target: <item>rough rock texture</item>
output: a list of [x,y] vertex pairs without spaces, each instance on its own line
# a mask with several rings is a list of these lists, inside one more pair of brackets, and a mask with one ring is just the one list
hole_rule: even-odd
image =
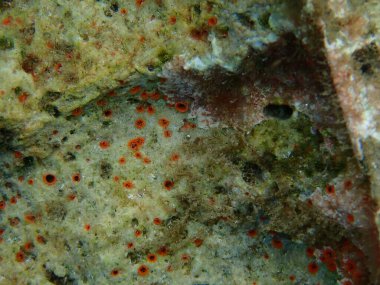
[[0,284],[379,284],[380,246],[376,214],[379,195],[378,71],[380,67],[378,16],[380,8],[376,1],[221,1],[146,0],[142,1],[44,1],[0,1]]

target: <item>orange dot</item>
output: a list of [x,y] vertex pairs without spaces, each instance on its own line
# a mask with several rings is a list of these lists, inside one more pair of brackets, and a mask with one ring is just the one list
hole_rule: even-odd
[[0,210],[4,210],[6,206],[6,202],[3,200],[1,201],[0,202]]
[[178,161],[180,156],[178,155],[180,154],[174,153],[173,153],[170,158],[171,161]]
[[72,177],[72,181],[75,182],[80,182],[81,178],[80,174],[78,173],[74,174]]
[[121,164],[122,165],[126,163],[126,161],[125,157],[120,157],[118,161],[120,165]]
[[141,91],[141,86],[136,86],[134,87],[129,90],[129,92],[130,94],[135,95]]
[[154,254],[148,254],[147,259],[147,261],[153,263],[157,261],[157,256]]
[[25,92],[24,92],[20,95],[19,95],[18,99],[21,104],[25,103],[27,99],[29,96],[29,94]]
[[134,125],[136,125],[134,126],[138,129],[143,129],[146,125],[146,124],[145,120],[144,120],[140,118],[136,120]]
[[169,138],[172,137],[172,132],[169,130],[164,130],[163,134],[165,138]]
[[211,27],[216,25],[218,21],[217,18],[218,17],[213,16],[209,18],[208,21],[208,25]]
[[129,189],[133,189],[134,187],[134,183],[132,181],[128,180],[129,181],[124,181],[123,183],[123,187]]
[[274,238],[274,240],[273,238],[271,242],[273,247],[273,248],[277,249],[281,249],[283,248],[283,244],[282,241],[276,238]]
[[41,235],[37,235],[36,237],[36,241],[41,244],[46,244],[46,239]]
[[139,266],[139,267],[137,271],[139,276],[145,277],[145,276],[149,275],[149,269],[146,265],[143,265]]
[[113,269],[110,274],[111,274],[111,276],[115,277],[119,275],[120,274],[120,270],[116,269]]
[[294,275],[290,275],[289,278],[290,281],[293,282],[295,281],[296,277]]
[[108,109],[109,110],[105,110],[103,113],[104,116],[110,118],[108,117],[112,117],[112,110]]
[[136,106],[136,110],[138,113],[142,113],[146,110],[145,109],[143,105],[140,105]]
[[120,178],[118,177],[120,176],[114,176],[113,179],[115,182],[118,182]]
[[161,219],[157,217],[153,219],[153,223],[156,225],[161,225]]
[[83,108],[79,107],[77,108],[72,111],[72,115],[76,117],[81,115],[83,112]]
[[150,99],[154,100],[155,101],[159,100],[161,96],[158,92],[152,92],[154,93],[150,94]]
[[328,262],[327,262],[326,266],[329,271],[334,272],[337,270],[337,266],[335,262],[336,261],[330,261]]
[[28,242],[26,242],[23,247],[24,250],[28,252],[32,250],[33,250],[34,246],[32,242],[30,241]]
[[354,223],[355,219],[354,215],[353,215],[349,213],[348,213],[346,217],[348,223]]
[[30,224],[31,224],[35,223],[36,219],[35,215],[31,214],[25,214],[24,217],[25,221]]
[[151,159],[147,157],[144,157],[143,161],[146,165],[147,164],[151,163]]
[[165,118],[162,118],[158,120],[159,127],[160,126],[164,128],[167,128],[169,126],[170,122],[170,121]]
[[190,261],[191,257],[187,254],[182,254],[181,259],[183,261],[186,263]]
[[166,246],[162,246],[162,248],[161,246],[157,252],[157,254],[159,254],[161,256],[166,256],[168,254],[168,250]]
[[253,229],[252,229],[248,231],[247,234],[249,237],[253,238],[257,236],[257,230]]
[[127,248],[130,249],[134,247],[134,244],[131,242],[130,241],[127,245]]
[[165,180],[163,184],[166,189],[167,190],[171,190],[174,186],[174,182],[170,180]]
[[135,234],[135,237],[140,237],[142,235],[142,231],[138,230],[136,230],[134,234]]
[[69,194],[67,197],[68,200],[71,201],[75,200],[76,199],[76,195],[74,194]]
[[10,24],[11,23],[13,18],[10,16],[8,16],[8,17],[2,20],[2,24],[6,26]]
[[122,15],[126,15],[128,11],[126,8],[122,8],[121,10],[120,8],[120,12]]
[[145,142],[145,139],[142,137],[137,137],[133,139],[132,139],[128,142],[128,146],[131,150],[136,151],[137,151],[142,147]]
[[57,181],[56,177],[55,176],[55,175],[48,173],[49,174],[44,174],[43,177],[43,181],[46,185],[50,186],[55,185],[55,184]]
[[141,159],[142,159],[142,155],[143,156],[141,152],[137,151],[138,152],[135,152],[134,156],[136,157],[134,158]]
[[111,97],[113,97],[117,95],[116,91],[114,90],[112,90],[108,92],[108,96]]
[[18,251],[20,252],[17,252],[15,258],[17,262],[24,262],[25,260],[25,255],[22,251]]
[[175,24],[177,20],[175,16],[170,16],[168,20],[169,24],[174,25]]
[[147,107],[147,113],[151,115],[155,113],[155,108],[154,107],[150,105],[150,106]]
[[89,224],[85,224],[84,227],[85,230],[88,231],[91,229],[91,225]]
[[99,142],[99,147],[102,149],[106,149],[110,147],[110,143],[107,141],[103,141]]
[[101,99],[97,101],[96,104],[97,106],[102,107],[107,105],[107,101],[103,99]]
[[175,104],[175,108],[178,112],[183,113],[187,112],[189,108],[189,106],[188,102],[178,102]]
[[199,238],[198,238],[194,240],[194,243],[196,247],[200,247],[203,243],[203,240]]
[[313,275],[314,275],[318,272],[319,268],[319,266],[314,262],[312,262],[308,264],[308,271]]
[[17,202],[17,198],[14,196],[12,196],[9,201],[10,201],[11,204],[16,204]]
[[143,91],[140,95],[141,100],[145,101],[149,99],[149,97],[148,93],[144,91],[144,93]]

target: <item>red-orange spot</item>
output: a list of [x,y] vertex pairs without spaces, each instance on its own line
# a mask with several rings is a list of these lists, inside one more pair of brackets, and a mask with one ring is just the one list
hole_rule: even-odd
[[153,223],[156,225],[161,225],[161,219],[157,217],[153,219]]
[[155,108],[153,106],[149,105],[147,108],[147,113],[151,115],[155,113]]
[[135,236],[136,237],[140,237],[142,235],[142,231],[138,230],[135,230],[135,234],[134,232]]
[[87,231],[89,231],[91,229],[91,225],[89,224],[85,224],[84,226],[84,230]]
[[168,20],[169,24],[174,25],[175,24],[177,20],[175,16],[170,16]]
[[121,8],[120,11],[120,12],[122,15],[126,15],[128,12],[129,11],[125,8]]
[[21,262],[20,263],[25,261],[25,256],[24,252],[20,251],[16,253],[15,259],[17,262]]
[[334,185],[327,185],[326,188],[326,193],[330,195],[334,195],[335,193],[335,189]]
[[35,215],[34,215],[30,213],[26,214],[24,216],[25,221],[30,224],[32,224],[36,222],[36,218]]
[[81,107],[79,107],[77,108],[72,111],[72,115],[76,117],[81,115],[83,112],[83,108]]
[[24,93],[20,93],[22,94],[18,96],[18,101],[22,104],[24,104],[29,96],[29,94],[25,92],[22,92]]
[[132,181],[128,180],[123,182],[123,187],[129,189],[133,189],[134,187],[134,183]]
[[37,235],[36,237],[36,241],[41,244],[46,244],[46,239],[41,235]]
[[151,159],[147,157],[144,157],[143,161],[146,165],[147,164],[151,163]]
[[162,246],[162,248],[161,246],[157,252],[158,255],[162,256],[166,256],[168,254],[168,250],[166,246]]
[[348,180],[344,181],[344,189],[346,190],[350,190],[352,188],[353,184],[351,180]]
[[0,200],[0,210],[4,210],[6,207],[6,203],[3,199],[1,202]]
[[337,266],[335,262],[336,261],[330,261],[326,263],[326,266],[329,271],[334,272],[337,270]]
[[147,259],[147,261],[153,263],[157,261],[157,256],[154,254],[148,254]]
[[137,105],[136,107],[136,111],[139,113],[143,113],[145,110],[144,106],[142,105]]
[[346,217],[347,221],[347,222],[351,224],[354,223],[355,219],[354,215],[353,215],[349,213],[348,213]]
[[131,242],[130,241],[127,245],[127,248],[130,249],[134,247],[134,244]]
[[3,233],[6,231],[2,228],[0,228],[0,236],[4,234]]
[[178,102],[175,104],[175,108],[178,112],[183,113],[187,112],[189,110],[189,106],[188,102]]
[[170,158],[171,161],[178,161],[180,157],[179,154],[175,153],[173,153]]
[[16,204],[17,203],[17,199],[16,196],[12,196],[9,201],[10,201],[11,204]]
[[162,118],[158,120],[159,127],[160,126],[164,128],[167,128],[169,126],[170,122],[169,120],[165,118]]
[[61,66],[62,68],[62,64],[61,63],[57,63],[55,64],[54,65],[54,69],[56,72],[60,74],[61,72],[62,74]]
[[355,262],[350,259],[348,259],[344,264],[344,268],[347,272],[351,273],[351,274],[355,272],[356,268],[356,266]]
[[161,96],[160,93],[156,92],[152,92],[154,93],[151,93],[149,97],[151,97],[149,98],[155,101],[159,100]]
[[107,141],[103,141],[99,142],[99,147],[102,149],[106,149],[110,147],[110,143]]
[[172,132],[169,130],[165,130],[164,129],[163,134],[165,138],[169,138],[172,137]]
[[120,180],[119,176],[114,176],[113,179],[116,183],[117,182]]
[[149,269],[146,265],[143,265],[139,266],[139,267],[137,271],[139,276],[145,277],[145,276],[149,275]]
[[108,96],[111,97],[115,97],[117,94],[115,90],[112,90],[108,92]]
[[32,251],[34,247],[33,243],[30,241],[28,242],[26,242],[23,247],[24,250],[28,252]]
[[129,92],[130,94],[135,95],[141,91],[141,86],[136,86],[134,87],[129,90]]
[[107,105],[107,101],[103,99],[101,99],[97,101],[96,104],[97,106],[102,107]]
[[120,270],[116,269],[113,269],[110,274],[112,277],[115,277],[119,275],[120,274]]
[[141,152],[138,151],[134,153],[135,158],[140,159],[142,159],[143,156]]
[[106,110],[103,112],[104,116],[110,118],[108,117],[112,117],[112,110],[108,109],[109,110]]
[[125,157],[120,157],[118,161],[119,163],[119,164],[123,165],[127,162],[126,161]]
[[296,277],[294,275],[290,275],[289,278],[290,281],[293,282],[295,281]]
[[174,187],[174,182],[171,180],[165,180],[163,184],[165,188],[165,189],[169,191],[170,190]]
[[252,229],[248,231],[247,234],[249,237],[254,238],[257,236],[257,230],[256,229]]
[[75,200],[76,199],[76,195],[74,194],[69,194],[67,197],[68,200],[71,201]]
[[72,181],[78,183],[76,182],[80,182],[81,178],[80,174],[78,173],[74,174],[72,177]]
[[319,268],[319,266],[314,262],[312,262],[308,264],[308,270],[310,274],[314,275],[318,272]]
[[209,18],[208,21],[208,25],[211,27],[216,25],[218,21],[217,18],[218,17],[213,16]]
[[56,176],[50,173],[48,173],[43,175],[43,181],[46,185],[51,186],[55,185],[57,181],[56,177],[54,177]]
[[282,241],[276,238],[272,239],[271,243],[273,248],[277,249],[281,249],[283,248],[283,244]]
[[133,139],[132,139],[128,142],[128,146],[131,150],[136,151],[137,151],[142,147],[145,142],[145,139],[142,137],[137,137]]
[[196,238],[194,241],[194,243],[196,247],[200,247],[203,243],[203,240],[199,238]]
[[149,99],[149,94],[145,91],[143,91],[140,95],[141,100],[145,101]]
[[182,254],[181,259],[182,261],[186,263],[190,261],[191,258],[190,255],[186,254]]
[[143,129],[146,125],[146,124],[145,120],[144,120],[140,118],[136,120],[134,125],[136,125],[134,126],[138,129]]
[[2,20],[2,24],[6,26],[10,24],[11,24],[13,18],[10,16],[7,17]]

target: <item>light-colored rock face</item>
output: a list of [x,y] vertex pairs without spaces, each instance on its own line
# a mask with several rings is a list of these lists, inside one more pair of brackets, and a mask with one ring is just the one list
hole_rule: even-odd
[[[340,1],[319,2],[305,1],[304,5],[280,1],[20,1],[1,1],[0,59],[0,284],[377,284],[380,253],[375,215],[377,207],[371,196],[376,196],[377,163],[376,98],[372,95],[376,90],[378,63],[376,4],[344,3]],[[355,153],[371,156],[358,159]],[[364,147],[357,149],[359,139]]]

